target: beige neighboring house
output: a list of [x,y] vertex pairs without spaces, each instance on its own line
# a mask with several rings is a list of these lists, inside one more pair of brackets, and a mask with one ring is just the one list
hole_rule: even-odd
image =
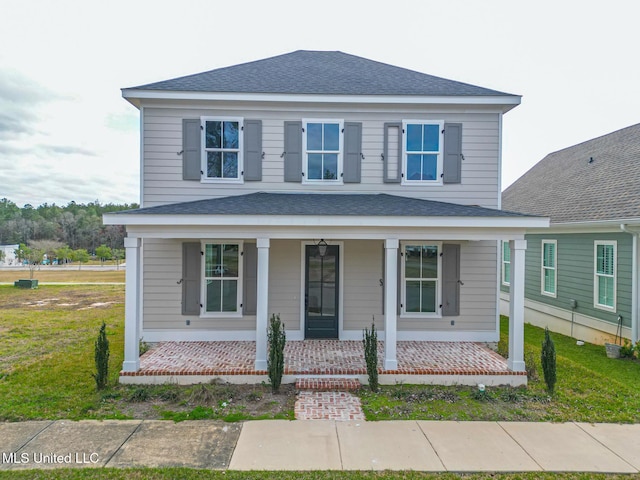
[[255,369],[264,371],[267,363],[267,327],[270,314],[280,314],[290,342],[307,339],[362,340],[362,332],[374,318],[384,345],[383,370],[397,370],[396,341],[496,342],[499,338],[499,241],[510,242],[515,286],[512,290],[511,341],[508,366],[512,371],[523,372],[524,237],[526,230],[548,226],[548,219],[500,210],[503,115],[520,104],[520,96],[444,79],[340,52],[298,51],[270,58],[122,90],[123,97],[141,112],[141,209],[104,214],[104,224],[126,225],[126,297],[124,373],[139,371],[139,337],[149,342],[246,340],[255,342]]
[[10,266],[19,265],[19,261],[16,256],[15,252],[19,247],[18,243],[14,245],[0,245],[0,252],[3,252],[4,255],[0,255],[0,266]]

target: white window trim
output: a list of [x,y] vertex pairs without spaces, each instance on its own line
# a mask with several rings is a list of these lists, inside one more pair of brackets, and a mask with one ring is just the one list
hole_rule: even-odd
[[[414,185],[429,186],[427,185],[439,186],[443,186],[443,180],[444,134],[444,120],[432,120],[411,119],[407,120],[402,120],[402,127],[403,131],[402,138],[402,170],[401,185]],[[420,124],[439,125],[439,151],[437,155],[436,180],[407,180],[407,171],[408,153],[406,148],[407,124]]]
[[[244,184],[244,165],[243,161],[244,141],[244,117],[210,116],[203,116],[200,118],[201,124],[201,183],[215,183],[240,184]],[[205,129],[207,121],[231,121],[238,122],[239,126],[238,137],[238,178],[215,178],[207,176],[207,151],[205,147],[206,137]]]
[[[594,243],[594,256],[593,260],[594,282],[593,290],[594,294],[594,308],[611,312],[615,312],[617,303],[617,241],[608,241],[596,240]],[[599,245],[613,246],[613,306],[605,305],[598,303],[598,278],[601,276],[610,276],[597,273],[597,249]]]
[[[303,157],[302,161],[303,173],[303,184],[316,185],[320,184],[327,185],[325,184],[342,185],[343,183],[343,164],[344,142],[344,119],[331,119],[309,118],[307,119],[302,119],[302,125],[303,129],[302,136],[302,153]],[[308,123],[337,123],[339,126],[339,149],[337,159],[337,178],[333,180],[317,179],[309,179],[308,176],[307,126]]]
[[[541,243],[541,295],[548,296],[553,298],[557,298],[558,257],[557,240],[542,240]],[[545,244],[554,244],[554,267],[545,267],[544,262],[544,250]],[[549,292],[545,291],[545,270],[555,270],[553,290],[554,288],[554,292]]]
[[[400,242],[400,248],[401,254],[400,258],[401,270],[401,287],[399,292],[402,305],[400,312],[400,318],[442,318],[442,310],[441,306],[442,302],[442,248],[443,242],[435,242],[420,240],[415,241],[407,241]],[[438,250],[437,265],[436,294],[436,299],[435,312],[406,312],[406,289],[405,266],[405,247],[409,245],[437,246]]]
[[510,281],[508,282],[504,279],[506,278],[505,271],[505,264],[511,264],[510,259],[507,263],[505,260],[504,250],[505,252],[505,246],[510,249],[510,246],[508,241],[502,241],[501,244],[501,277],[502,285],[505,286],[510,286]]
[[215,245],[238,245],[239,258],[238,261],[238,275],[237,279],[238,283],[237,288],[236,312],[206,312],[206,254],[201,254],[201,290],[200,297],[202,302],[200,312],[200,318],[239,318],[243,317],[243,309],[241,305],[243,297],[244,270],[243,261],[243,240],[217,240],[213,239],[211,240],[201,241],[201,252],[206,252],[206,245],[210,244]]

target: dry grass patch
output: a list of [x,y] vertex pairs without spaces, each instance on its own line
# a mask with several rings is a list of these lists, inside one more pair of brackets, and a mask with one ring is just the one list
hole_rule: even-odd
[[[121,270],[86,270],[56,269],[56,267],[48,267],[34,271],[34,279],[38,279],[40,284],[51,282],[64,283],[124,283],[125,279],[125,271],[123,267]],[[16,280],[29,278],[29,272],[25,269],[17,269],[13,270],[0,270],[0,283],[9,283],[13,284]]]

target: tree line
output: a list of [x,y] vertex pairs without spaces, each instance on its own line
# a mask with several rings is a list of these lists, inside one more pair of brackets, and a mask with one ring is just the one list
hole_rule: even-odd
[[117,225],[103,225],[101,216],[105,213],[138,208],[138,203],[119,205],[113,203],[101,204],[98,200],[85,204],[79,204],[73,201],[64,206],[45,203],[37,207],[27,204],[21,208],[6,198],[0,200],[0,245],[20,244],[18,255],[29,261],[33,260],[32,253],[45,254],[51,262],[55,258],[62,262],[73,259],[77,255],[84,259],[84,252],[88,255],[94,255],[103,260],[110,260],[119,255],[124,245],[125,227]]

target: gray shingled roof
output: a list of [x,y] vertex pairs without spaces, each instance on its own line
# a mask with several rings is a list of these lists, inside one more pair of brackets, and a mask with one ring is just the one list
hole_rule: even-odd
[[469,206],[383,194],[322,194],[300,193],[269,193],[260,192],[250,194],[186,202],[117,212],[113,215],[129,214],[142,215],[282,215],[291,216],[310,215],[345,216],[419,216],[423,217],[434,216],[479,217],[522,217],[522,214],[474,206]]
[[549,154],[502,193],[502,207],[508,210],[551,217],[551,223],[558,223],[640,218],[640,123],[559,151]]
[[169,80],[133,87],[132,89],[170,91],[255,93],[365,95],[410,95],[435,96],[513,96],[509,94],[437,77],[367,59],[337,51],[308,51],[300,50],[282,55]]

